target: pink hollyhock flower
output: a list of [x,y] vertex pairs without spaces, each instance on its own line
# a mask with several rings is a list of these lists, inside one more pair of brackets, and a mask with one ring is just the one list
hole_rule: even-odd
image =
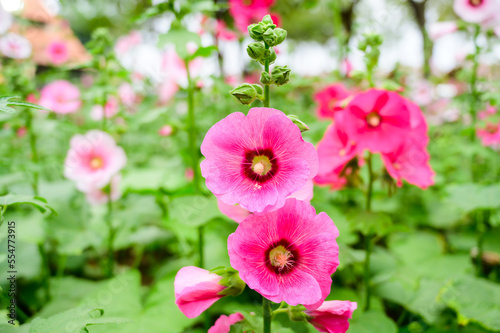
[[197,267],[191,266],[180,268],[175,278],[174,284],[176,303],[182,313],[189,318],[194,318],[198,316],[218,300],[225,296],[218,294],[226,288],[218,282],[223,278],[218,275]]
[[465,21],[473,23],[481,23],[486,21],[495,15],[499,8],[498,0],[455,0],[453,8],[455,12],[459,17]]
[[335,111],[343,110],[342,102],[352,94],[345,88],[343,84],[338,83],[336,84],[330,85],[316,93],[314,97],[315,100],[318,105],[317,108],[317,114],[319,118],[330,119],[332,118]]
[[492,115],[496,114],[497,112],[497,108],[489,104],[486,107],[486,109],[480,112],[479,111],[478,118],[482,120],[483,120],[487,118]]
[[13,33],[9,33],[4,36],[0,38],[0,51],[7,57],[15,59],[25,59],[30,57],[32,53],[32,46],[28,39],[20,35]]
[[221,40],[231,41],[237,39],[237,35],[235,33],[228,29],[224,21],[220,20],[217,20],[216,25],[216,37]]
[[240,313],[235,313],[228,316],[224,315],[221,315],[217,320],[213,326],[209,329],[207,333],[229,333],[231,328],[230,327],[230,326],[235,324],[236,323],[244,320],[244,316]]
[[482,144],[485,146],[496,146],[500,145],[500,124],[498,124],[488,123],[484,129],[478,129],[477,131],[477,135],[481,140]]
[[373,152],[390,152],[397,148],[405,140],[407,132],[410,129],[409,112],[404,99],[396,93],[383,90],[371,89],[355,96],[345,109],[345,117],[346,131],[349,137],[357,143],[359,149],[367,149]]
[[2,6],[0,4],[0,35],[4,34],[5,33],[9,30],[13,23],[13,17],[11,13],[4,10]]
[[111,196],[111,201],[117,201],[121,197],[122,193],[119,188],[119,184],[121,180],[121,176],[119,174],[111,178],[110,187],[111,192],[110,196],[106,193],[104,192],[102,188],[98,188],[92,189],[86,193],[86,198],[88,202],[92,205],[99,205],[106,204]]
[[74,113],[81,107],[80,90],[76,86],[65,80],[56,80],[42,88],[39,104],[57,113],[63,114]]
[[[248,34],[247,26],[254,23],[260,22],[265,15],[269,14],[270,8],[273,4],[275,0],[229,0],[229,11],[234,20],[235,25],[237,29],[244,34]],[[276,16],[272,18],[274,23],[277,24]]]
[[433,87],[428,81],[424,80],[419,80],[416,84],[411,91],[411,99],[413,100],[419,105],[425,106],[430,104],[433,100]]
[[435,22],[430,25],[428,30],[430,39],[432,40],[436,40],[444,36],[452,33],[457,31],[458,30],[458,26],[456,22],[452,21],[448,21],[444,22]]
[[336,333],[345,333],[349,327],[349,323],[348,319],[352,318],[352,314],[357,307],[357,303],[348,301],[325,301],[320,307],[314,310],[306,310],[305,313],[312,318],[308,320],[319,332]]
[[133,107],[137,101],[139,99],[138,98],[131,84],[127,83],[122,83],[118,89],[118,95],[120,100],[125,106],[129,107]]
[[103,119],[103,117],[110,118],[117,114],[119,111],[119,103],[117,98],[113,96],[110,96],[107,101],[104,107],[104,109],[102,105],[96,105],[92,108],[90,116],[93,120],[98,121]]
[[425,148],[421,145],[412,140],[408,140],[394,151],[386,154],[382,154],[382,159],[386,169],[391,177],[397,180],[397,185],[402,187],[402,180],[404,179],[409,183],[424,189],[434,184],[433,178],[435,174],[432,169],[429,163],[430,157]]
[[168,125],[163,125],[158,132],[159,135],[165,137],[170,136],[172,134],[173,130],[172,126]]
[[241,278],[250,288],[255,290],[268,299],[277,303],[284,301],[290,305],[302,304],[311,309],[318,308],[331,291],[331,277],[339,264],[337,238],[339,233],[335,225],[325,212],[316,215],[315,209],[309,204],[295,199],[288,199],[282,209],[263,215],[249,215],[228,238],[228,248],[231,266],[239,272]]
[[272,211],[283,206],[287,197],[304,186],[308,180],[313,178],[317,174],[318,166],[317,154],[312,144],[303,141],[300,131],[296,125],[281,111],[269,108],[251,108],[247,116],[236,111],[214,125],[207,133],[201,147],[201,152],[206,158],[201,164],[202,175],[205,177],[207,186],[220,200],[229,205],[240,204],[243,208],[256,213]]
[[[236,222],[240,223],[247,217],[252,213],[239,205],[229,205],[225,203],[219,199],[217,199],[218,208],[222,213]],[[303,188],[297,191],[292,194],[286,198],[294,198],[298,200],[304,201],[309,203],[313,197],[313,189],[314,185],[312,180],[309,180]]]
[[142,37],[139,31],[132,31],[127,35],[119,38],[116,43],[115,46],[115,52],[119,55],[123,54],[127,52],[135,46],[136,46],[142,42]]
[[67,44],[61,41],[55,41],[48,45],[47,49],[46,51],[49,57],[49,59],[53,64],[58,65],[62,64],[68,61],[69,57],[69,52]]
[[411,132],[410,130],[409,135],[419,146],[424,147],[428,145],[429,139],[427,133],[428,129],[427,122],[423,113],[419,107],[414,103],[408,100],[405,100],[405,103],[410,113],[410,126]]
[[25,136],[27,132],[27,128],[24,126],[22,126],[18,128],[16,132],[16,136],[19,138],[21,138]]
[[344,114],[336,112],[333,124],[329,125],[322,139],[318,144],[317,148],[319,159],[319,169],[318,174],[313,180],[320,185],[330,185],[335,189],[339,189],[346,185],[347,180],[341,176],[341,172],[343,172],[348,162],[354,158],[358,153],[355,142],[350,138],[344,129],[345,125]]
[[69,179],[75,182],[77,189],[83,192],[88,192],[97,189],[102,188],[110,183],[111,179],[126,165],[126,156],[124,151],[121,147],[117,146],[112,136],[105,132],[97,130],[92,130],[83,135],[77,135],[73,136],[70,142],[70,148],[65,160],[64,176]]

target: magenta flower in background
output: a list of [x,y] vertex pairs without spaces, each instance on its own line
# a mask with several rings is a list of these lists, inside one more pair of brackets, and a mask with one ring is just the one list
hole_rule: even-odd
[[383,90],[371,89],[355,96],[351,102],[347,105],[343,119],[345,123],[346,132],[351,139],[355,141],[359,149],[367,149],[372,152],[390,152],[396,149],[405,139],[407,133],[410,128],[409,111],[403,98],[396,93]]
[[482,120],[483,120],[497,113],[497,108],[489,104],[487,104],[486,109],[478,113],[478,118]]
[[405,100],[405,104],[410,114],[410,130],[407,135],[418,145],[422,147],[426,147],[429,142],[429,138],[427,134],[428,129],[427,122],[424,115],[419,106],[409,100]]
[[74,113],[81,107],[80,90],[76,86],[65,80],[56,80],[42,88],[39,104],[57,113],[62,114]]
[[0,52],[7,57],[15,59],[24,59],[29,58],[32,54],[32,46],[29,40],[22,36],[14,33],[9,33],[4,36],[0,38]]
[[457,31],[458,30],[458,26],[456,22],[452,21],[446,21],[442,22],[435,22],[431,24],[430,25],[428,31],[430,39],[435,41],[436,40],[442,37]]
[[213,326],[209,329],[207,333],[229,333],[231,328],[229,327],[236,323],[244,320],[244,316],[240,313],[235,313],[228,316],[224,315],[221,315],[217,320]]
[[101,105],[96,105],[92,108],[90,116],[93,120],[98,121],[103,119],[103,117],[110,118],[117,114],[119,111],[119,103],[117,98],[113,96],[109,96],[107,101],[104,107]]
[[317,174],[318,166],[318,157],[313,145],[304,141],[298,128],[283,112],[269,108],[251,108],[247,116],[236,111],[214,125],[207,133],[201,146],[201,152],[206,158],[201,164],[201,171],[206,180],[206,185],[220,200],[229,205],[239,204],[244,208],[254,213],[268,212],[279,208],[283,206],[287,197],[294,192],[300,189]]
[[198,316],[218,300],[225,296],[218,294],[227,287],[218,283],[223,278],[218,275],[197,267],[191,266],[180,268],[175,278],[174,284],[176,303],[181,312],[189,318],[194,318]]
[[[270,8],[274,3],[274,0],[229,0],[229,11],[234,20],[235,25],[238,30],[244,34],[248,34],[247,27],[251,24],[261,21],[263,17],[269,14]],[[278,19],[276,15],[270,15],[274,23],[278,25]]]
[[250,288],[255,290],[268,299],[277,303],[284,301],[290,305],[302,304],[309,308],[318,308],[330,292],[332,282],[331,277],[339,264],[337,238],[339,233],[335,225],[325,212],[316,215],[315,209],[309,204],[295,199],[288,199],[282,209],[263,215],[249,215],[228,238],[228,248],[231,266],[239,272],[241,278]]
[[456,14],[462,19],[467,22],[476,23],[482,23],[487,21],[493,17],[497,14],[500,8],[499,4],[497,0],[455,0],[453,8]]
[[357,303],[348,301],[325,301],[320,307],[314,310],[306,310],[305,313],[310,317],[309,321],[319,332],[336,333],[345,333],[349,327],[349,320],[352,316],[352,314],[357,307]]
[[69,59],[69,51],[68,47],[66,43],[62,41],[55,41],[51,43],[48,46],[46,51],[49,57],[49,59],[52,63],[56,65],[60,65],[68,61]]
[[11,13],[4,10],[2,6],[0,4],[0,35],[1,35],[7,32],[11,27],[13,23],[13,17]]
[[222,20],[217,20],[216,23],[216,37],[219,39],[229,41],[235,40],[237,39],[237,35],[232,31],[228,29],[224,21]]
[[126,156],[123,148],[117,146],[112,136],[105,132],[97,130],[92,130],[83,135],[77,135],[73,136],[70,142],[70,148],[65,160],[64,171],[64,176],[69,179],[75,182],[77,189],[83,192],[87,192],[102,188],[111,182],[111,180],[126,164]]
[[110,197],[113,202],[118,200],[121,197],[122,193],[120,190],[119,186],[121,179],[121,175],[119,174],[112,177],[110,184],[109,183],[110,189],[110,195],[104,192],[102,188],[96,188],[89,190],[86,194],[86,198],[88,202],[92,205],[99,205],[106,204]]
[[485,146],[491,146],[496,147],[500,146],[500,124],[487,123],[485,128],[478,129],[477,131],[477,135],[481,140],[482,144]]
[[343,110],[344,108],[342,105],[345,99],[352,95],[352,93],[348,91],[342,83],[336,83],[338,84],[333,84],[326,87],[315,94],[314,99],[318,105],[317,106],[317,116],[320,118],[324,118],[329,119],[333,118],[334,112]]

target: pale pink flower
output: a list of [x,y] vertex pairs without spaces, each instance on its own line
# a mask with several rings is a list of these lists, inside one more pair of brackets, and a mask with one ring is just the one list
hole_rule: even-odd
[[64,176],[69,179],[75,182],[77,189],[83,192],[88,192],[97,189],[102,188],[110,183],[111,179],[126,165],[126,156],[124,151],[121,147],[117,146],[115,140],[108,133],[97,130],[92,130],[83,135],[76,134],[71,138],[69,150],[65,160],[64,171]]
[[481,141],[484,146],[491,146],[496,147],[500,146],[500,124],[487,123],[485,128],[479,129],[477,131],[477,135],[481,140]]
[[310,317],[308,320],[319,332],[336,333],[345,333],[349,327],[349,320],[352,316],[352,314],[357,307],[357,303],[348,301],[325,301],[320,307],[314,310],[306,310],[305,313]]
[[224,315],[221,315],[217,320],[214,325],[210,328],[209,329],[207,333],[229,333],[231,328],[230,327],[230,326],[235,324],[236,323],[244,320],[244,316],[240,313],[235,313],[228,316]]
[[191,266],[180,268],[174,280],[175,298],[175,302],[181,312],[189,318],[194,318],[198,316],[218,300],[224,296],[219,293],[226,288],[218,282],[223,278],[218,275],[197,267]]
[[194,173],[193,169],[189,167],[190,168],[186,168],[184,175],[186,180],[191,181],[192,181],[194,177]]
[[0,35],[2,35],[8,31],[11,27],[13,23],[13,17],[11,13],[4,10],[2,6],[0,4]]
[[478,117],[479,119],[483,120],[497,113],[497,108],[493,106],[488,103],[485,110],[479,112]]
[[110,196],[112,201],[117,201],[121,197],[122,193],[120,190],[119,186],[121,179],[121,175],[117,175],[112,177],[110,184],[109,182],[110,190],[110,194],[103,192],[103,188],[99,188],[91,189],[86,193],[86,198],[88,202],[92,205],[99,205],[106,204],[109,200]]
[[224,21],[220,20],[216,20],[216,37],[219,39],[229,41],[235,40],[237,39],[237,35],[232,31],[228,29]]
[[20,138],[24,137],[27,133],[27,128],[24,126],[22,126],[18,128],[16,132],[16,136],[19,138]]
[[493,28],[495,29],[493,29],[496,36],[499,37],[500,37],[500,25],[497,26]]
[[118,95],[120,99],[120,100],[125,106],[129,107],[133,107],[138,100],[138,97],[130,83],[122,83],[118,89]]
[[430,104],[433,100],[433,85],[429,82],[426,80],[419,80],[411,90],[411,99],[417,103],[418,105],[425,106]]
[[367,149],[372,152],[390,152],[397,148],[405,139],[410,126],[410,115],[404,99],[395,92],[374,89],[370,89],[355,96],[345,109],[345,128],[349,138],[355,141],[359,149]]
[[98,121],[103,119],[103,117],[110,118],[111,118],[119,112],[119,103],[117,98],[113,96],[109,96],[107,101],[104,107],[101,105],[96,105],[92,108],[90,116],[93,120]]
[[119,55],[121,55],[127,52],[134,47],[138,45],[142,42],[142,37],[139,31],[132,31],[127,35],[119,38],[116,43],[115,46],[115,52]]
[[456,14],[465,21],[473,23],[482,23],[487,21],[495,15],[499,9],[499,4],[497,0],[455,0],[453,8]]
[[314,99],[317,104],[316,114],[319,118],[328,119],[332,119],[335,111],[340,111],[344,109],[343,102],[353,94],[347,90],[342,83],[336,83],[328,86],[319,91],[314,95]]
[[436,40],[442,37],[457,31],[458,30],[458,26],[456,22],[452,21],[447,21],[443,22],[435,22],[431,24],[430,25],[428,30],[429,36],[431,40]]
[[159,135],[165,137],[170,136],[172,134],[173,130],[172,126],[168,125],[165,125],[161,127],[158,132]]
[[75,113],[81,107],[80,90],[76,86],[65,80],[56,80],[42,88],[39,104],[56,113],[62,114]]
[[340,65],[340,69],[341,73],[347,77],[350,77],[352,70],[353,72],[354,67],[352,63],[348,58],[344,58],[341,63]]
[[315,210],[310,204],[294,199],[288,199],[281,209],[262,215],[251,215],[239,224],[235,232],[228,237],[228,248],[231,266],[238,271],[241,278],[250,288],[255,290],[268,299],[274,302],[279,303],[283,301],[290,305],[302,304],[311,309],[319,307],[331,291],[331,276],[339,265],[337,244],[338,230],[326,213],[316,214]]
[[29,58],[32,54],[32,46],[29,40],[22,36],[14,33],[9,33],[4,36],[0,38],[0,51],[7,57],[15,59],[24,59]]
[[49,59],[52,63],[56,65],[60,65],[68,61],[69,59],[69,51],[68,47],[66,43],[62,41],[54,41],[48,45],[46,51],[49,57]]
[[256,213],[272,211],[283,206],[287,197],[304,186],[308,180],[313,178],[317,173],[318,165],[317,154],[312,144],[304,142],[297,126],[281,111],[269,108],[251,108],[247,116],[236,111],[214,125],[207,133],[201,147],[201,152],[206,158],[201,164],[201,171],[206,180],[207,187],[220,199],[225,203],[230,205],[239,204],[244,208]]

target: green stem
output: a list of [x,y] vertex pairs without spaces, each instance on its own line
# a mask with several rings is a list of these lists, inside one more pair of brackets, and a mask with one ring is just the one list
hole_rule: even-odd
[[38,152],[36,147],[37,145],[37,138],[32,127],[32,123],[33,117],[31,110],[27,110],[26,128],[27,128],[29,135],[29,140],[31,151],[31,157],[32,161],[35,166],[35,169],[33,173],[32,187],[35,196],[38,196],[39,192],[38,190],[39,176],[37,168],[38,166]]
[[288,313],[289,309],[288,311],[288,308],[280,308],[275,310],[272,312],[273,318],[276,314],[283,313]]
[[263,333],[271,333],[272,309],[271,311],[271,301],[270,301],[264,297],[263,297],[262,301],[263,313]]
[[[264,107],[269,107],[270,103],[270,87],[269,85],[265,85],[264,88],[264,102],[263,100]],[[265,62],[265,73],[266,71],[269,75],[269,59],[266,59]],[[265,48],[269,50],[269,46],[266,42],[265,44]]]
[[198,227],[198,243],[199,263],[199,267],[202,268],[204,267],[204,227],[203,225]]
[[[469,111],[472,118],[472,123],[473,129],[475,129],[477,108],[476,107],[476,102],[478,98],[477,83],[477,74],[479,65],[478,58],[480,52],[480,48],[478,44],[478,39],[480,31],[480,25],[476,25],[475,30],[473,41],[475,47],[475,51],[472,58],[473,62],[472,74],[470,84],[470,90],[471,94],[470,107]],[[475,140],[475,131],[473,131],[471,140],[473,141]]]
[[188,84],[188,135],[189,147],[191,158],[191,167],[193,171],[193,183],[195,187],[196,192],[200,192],[200,184],[199,180],[200,176],[198,167],[199,155],[196,145],[196,129],[194,109],[194,89],[192,80],[189,68],[189,61],[185,59],[185,65],[187,74]]
[[[477,227],[478,231],[477,244],[478,251],[476,259],[476,275],[480,277],[484,275],[483,259],[484,247],[484,239],[486,235],[487,227],[489,222],[490,216],[490,211],[486,209],[483,213],[482,219],[478,218],[477,221]],[[479,213],[478,211],[475,216],[478,217]]]
[[48,260],[48,257],[43,243],[39,243],[38,245],[38,249],[41,256],[41,260],[42,260],[41,266],[42,282],[45,293],[45,301],[47,302],[49,301],[51,297],[50,288],[50,280],[49,282],[50,274],[50,268]]
[[[370,259],[372,247],[371,245],[374,235],[370,234],[365,236],[365,248],[366,256],[364,264],[364,274],[365,296],[365,302],[364,311],[370,310],[371,295],[370,284]],[[371,205],[374,179],[372,163],[372,154],[370,151],[367,159],[367,163],[369,175],[369,180],[367,193],[366,198],[366,211],[369,212],[371,211]]]
[[108,202],[107,204],[108,208],[108,212],[106,220],[108,227],[107,253],[107,276],[112,278],[114,270],[114,247],[115,229],[113,228],[112,217],[112,213],[113,205],[111,197],[111,188],[109,188],[108,198]]

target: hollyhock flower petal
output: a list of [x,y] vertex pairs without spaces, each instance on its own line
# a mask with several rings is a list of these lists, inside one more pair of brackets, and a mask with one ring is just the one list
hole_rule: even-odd
[[492,17],[496,14],[499,7],[497,0],[455,0],[453,7],[456,14],[462,19],[467,22],[476,23],[481,23],[486,21]]
[[142,37],[140,32],[136,31],[132,31],[127,35],[119,38],[116,43],[115,47],[115,51],[118,55],[122,55],[130,50],[134,47],[138,45],[142,42]]
[[411,127],[410,136],[412,139],[422,147],[428,146],[429,139],[427,133],[428,128],[426,119],[423,113],[419,107],[414,103],[406,99],[405,103],[409,111],[410,115],[410,129]]
[[226,288],[218,282],[223,278],[218,275],[197,267],[191,266],[180,268],[175,279],[174,284],[176,303],[182,313],[189,318],[194,318],[198,316],[218,300],[224,296],[218,293]]
[[230,205],[239,204],[249,211],[258,213],[275,210],[283,206],[286,197],[303,187],[307,181],[316,175],[318,167],[317,154],[312,145],[303,141],[300,131],[297,126],[280,111],[268,108],[251,108],[247,116],[241,113],[233,113],[213,126],[208,132],[201,146],[202,153],[206,158],[201,164],[201,171],[206,180],[207,187],[220,199],[225,203]]
[[435,174],[432,169],[429,163],[430,158],[425,148],[418,143],[416,143],[411,139],[409,139],[393,152],[386,154],[382,154],[382,159],[387,171],[391,176],[393,178],[397,180],[397,185],[402,187],[402,181],[403,179],[412,184],[424,189],[434,184],[433,178]]
[[54,41],[48,45],[46,51],[51,62],[56,65],[60,65],[68,61],[69,59],[69,51],[68,47],[66,43],[62,41]]
[[137,101],[138,97],[130,83],[124,83],[122,84],[121,84],[118,90],[118,95],[120,100],[125,106],[129,107],[133,107]]
[[334,112],[337,111],[343,110],[342,103],[345,99],[352,95],[341,83],[330,85],[315,94],[314,99],[318,105],[316,111],[318,118],[329,119],[333,118]]
[[74,113],[81,107],[80,90],[76,86],[65,80],[56,80],[42,88],[39,104],[57,113],[62,114]]
[[235,324],[236,323],[244,320],[244,316],[240,313],[235,313],[228,316],[224,315],[221,315],[217,320],[213,326],[209,329],[207,333],[229,333],[230,331],[230,326]]
[[282,208],[274,212],[262,215],[249,215],[228,238],[228,248],[231,266],[239,271],[241,279],[246,282],[249,287],[255,290],[270,300],[277,303],[284,301],[291,305],[303,304],[307,307],[318,307],[330,292],[331,282],[331,277],[338,265],[338,246],[335,239],[338,235],[338,230],[329,217],[324,213],[317,215],[314,209],[310,204],[294,199],[288,199]]
[[485,146],[500,146],[500,124],[498,124],[488,123],[485,128],[478,129],[477,131],[477,135],[481,140],[482,144]]
[[[248,25],[261,21],[263,17],[269,13],[270,8],[273,4],[275,0],[252,0],[248,1],[244,0],[229,0],[229,11],[234,20],[235,26],[240,32],[244,34],[249,34],[247,29]],[[278,24],[276,15],[272,15],[273,23]]]
[[7,57],[15,59],[25,59],[29,58],[32,54],[32,46],[28,39],[20,35],[13,33],[9,33],[4,36],[0,38],[0,52],[4,54]]
[[92,108],[91,113],[91,115],[90,115],[93,120],[98,121],[103,119],[103,117],[110,118],[111,118],[119,112],[119,103],[117,98],[113,96],[110,96],[107,101],[104,107],[100,105],[96,105]]
[[396,93],[388,91],[373,89],[367,91],[359,94],[346,106],[345,115],[346,131],[349,137],[353,139],[357,144],[359,149],[367,149],[373,152],[388,152],[392,151],[404,141],[406,133],[410,127],[409,112],[404,99]]
[[124,151],[121,147],[117,146],[113,138],[108,133],[97,130],[92,130],[83,135],[77,135],[73,136],[70,142],[70,149],[65,159],[64,172],[65,177],[75,182],[77,189],[83,192],[88,192],[97,188],[101,188],[108,184],[111,180],[126,164],[126,156]]
[[229,41],[235,40],[237,39],[237,35],[235,33],[228,29],[224,21],[220,20],[216,20],[216,37],[219,39]]
[[92,205],[99,205],[106,204],[109,200],[110,197],[112,201],[117,201],[121,197],[122,193],[119,188],[119,184],[121,180],[121,175],[115,175],[111,180],[110,184],[111,194],[110,196],[101,189],[100,188],[92,189],[86,193],[86,198],[88,202]]
[[13,15],[9,12],[5,11],[1,5],[0,6],[0,35],[4,34],[5,33],[9,30],[13,23]]
[[308,320],[319,332],[336,333],[346,333],[350,325],[348,319],[352,318],[352,314],[357,307],[357,303],[348,301],[325,301],[321,306],[314,310],[306,310],[305,313],[312,318]]
[[436,40],[444,36],[452,33],[457,31],[458,30],[458,26],[456,22],[452,21],[448,21],[444,22],[436,22],[432,23],[429,27],[429,36],[431,40]]
[[486,109],[478,113],[478,118],[482,120],[483,120],[497,113],[497,108],[489,104],[486,107]]

